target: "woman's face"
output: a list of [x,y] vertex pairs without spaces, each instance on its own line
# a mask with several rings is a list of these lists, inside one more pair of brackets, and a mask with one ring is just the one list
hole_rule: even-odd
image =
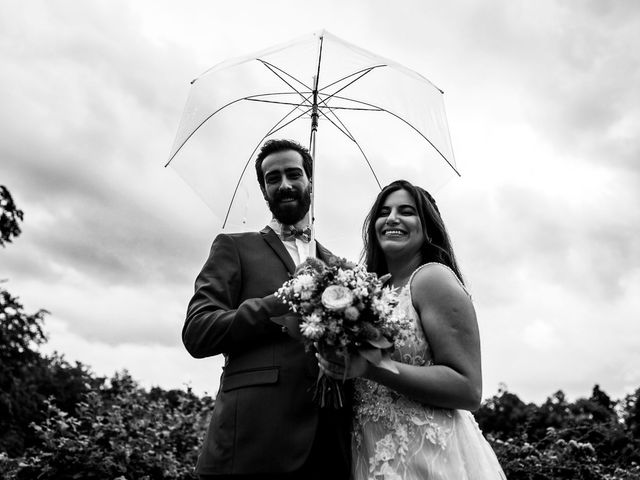
[[415,202],[410,194],[405,189],[400,189],[389,194],[384,201],[378,211],[375,221],[375,231],[377,240],[386,257],[393,257],[400,254],[408,260],[420,252],[421,248],[425,241],[421,223]]

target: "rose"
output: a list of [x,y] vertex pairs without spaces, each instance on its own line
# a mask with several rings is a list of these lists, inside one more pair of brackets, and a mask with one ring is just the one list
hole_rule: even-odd
[[330,285],[322,292],[321,301],[324,307],[330,310],[339,311],[337,310],[342,310],[351,305],[354,297],[351,291],[346,287],[338,285]]

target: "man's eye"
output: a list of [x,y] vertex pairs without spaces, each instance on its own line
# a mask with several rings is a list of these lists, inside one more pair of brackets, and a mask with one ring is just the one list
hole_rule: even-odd
[[266,183],[271,184],[277,183],[279,181],[279,177],[275,176],[270,176],[266,177]]

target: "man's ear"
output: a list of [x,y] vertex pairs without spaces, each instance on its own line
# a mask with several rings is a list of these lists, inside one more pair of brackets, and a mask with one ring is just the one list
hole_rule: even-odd
[[267,195],[266,189],[261,185],[260,186],[260,187],[263,197],[267,202],[269,201]]

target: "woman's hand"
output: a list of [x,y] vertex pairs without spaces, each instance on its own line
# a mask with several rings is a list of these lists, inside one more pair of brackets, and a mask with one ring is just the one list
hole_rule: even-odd
[[358,354],[351,354],[347,358],[331,354],[327,352],[315,353],[318,360],[318,366],[323,373],[328,376],[336,379],[343,380],[365,376],[371,366],[365,358]]

